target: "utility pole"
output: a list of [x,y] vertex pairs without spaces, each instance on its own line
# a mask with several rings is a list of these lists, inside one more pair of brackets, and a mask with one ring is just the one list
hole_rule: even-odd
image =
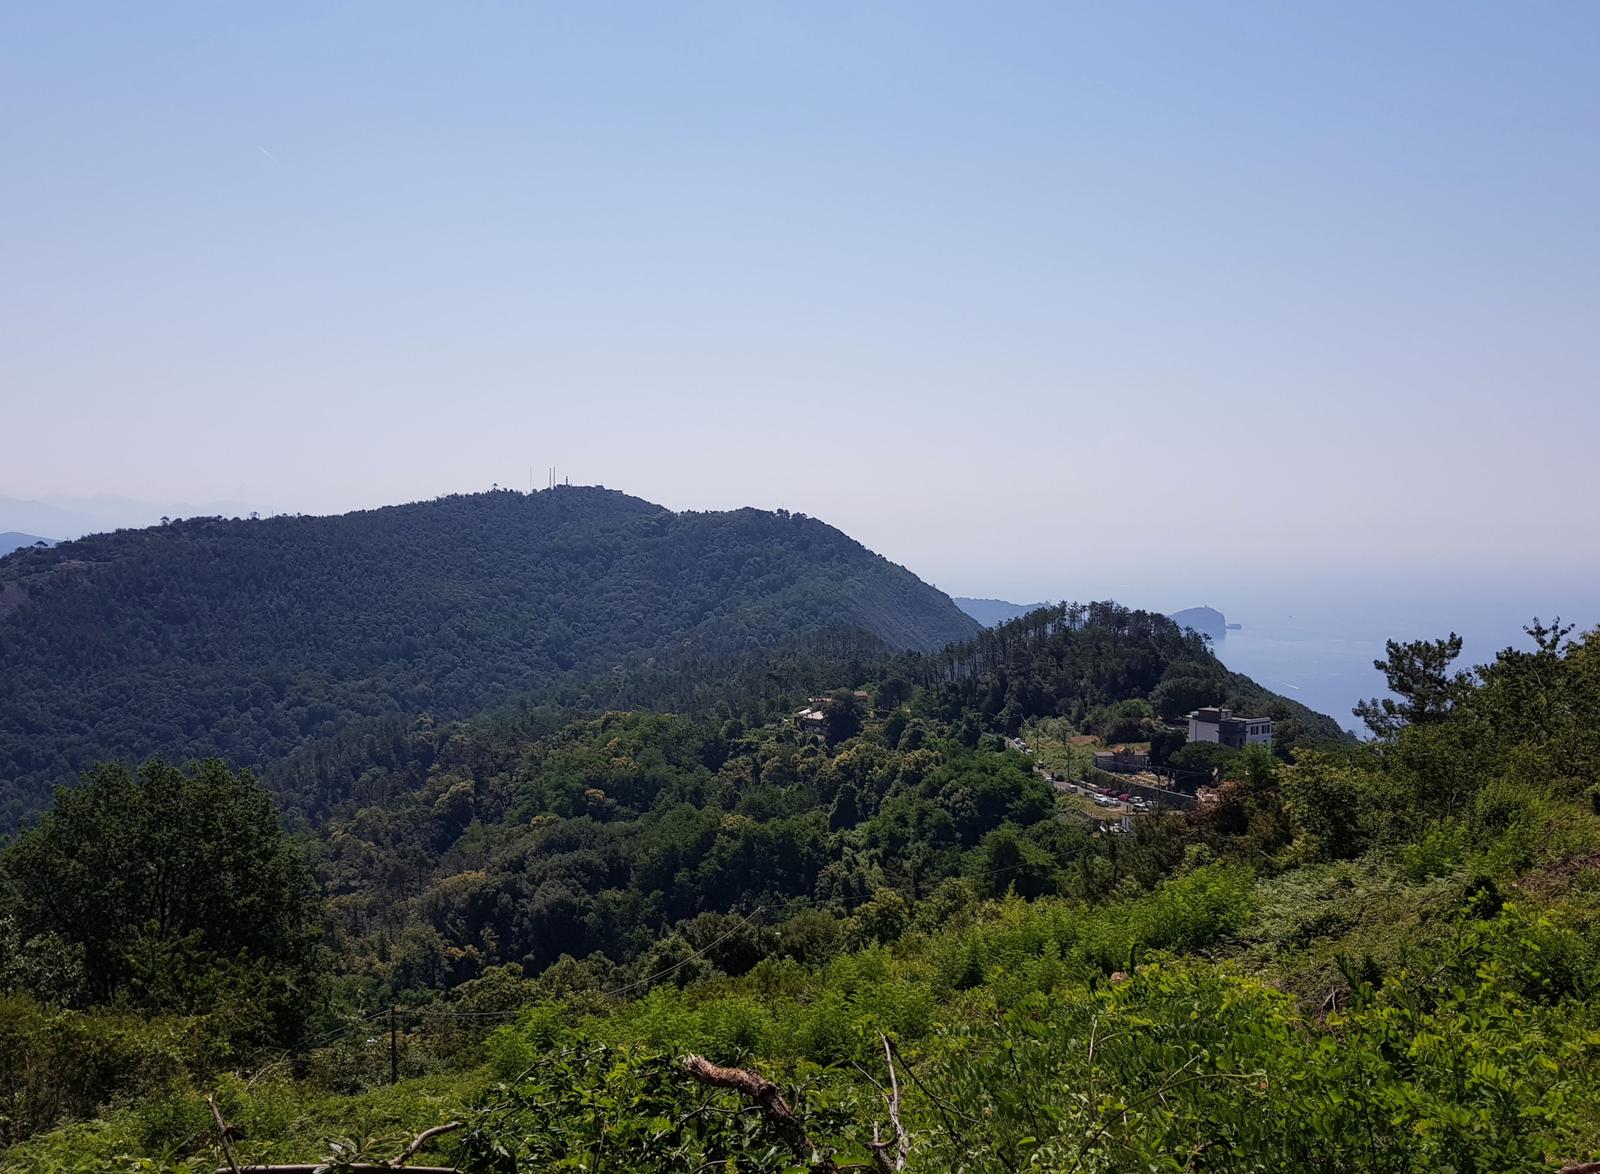
[[391,1086],[398,1083],[398,1059],[396,1009],[392,1003],[389,1009],[390,1050]]

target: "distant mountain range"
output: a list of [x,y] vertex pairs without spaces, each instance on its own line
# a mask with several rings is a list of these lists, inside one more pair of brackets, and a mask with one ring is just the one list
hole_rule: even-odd
[[0,557],[16,549],[34,546],[39,543],[43,543],[47,546],[55,545],[54,540],[43,538],[37,535],[12,531],[0,532]]
[[713,656],[774,648],[807,632],[862,630],[893,648],[932,650],[982,631],[942,593],[821,521],[781,511],[679,512],[599,487],[564,487],[536,494],[499,491],[333,516],[232,521],[202,518],[78,539],[47,550],[18,550],[0,561],[0,827],[41,806],[50,787],[107,758],[225,756],[239,766],[259,765],[361,717],[401,712],[461,717],[527,690],[657,657]]
[[959,597],[951,597],[956,606],[985,627],[992,627],[1047,605],[1043,603],[1019,604],[997,599]]

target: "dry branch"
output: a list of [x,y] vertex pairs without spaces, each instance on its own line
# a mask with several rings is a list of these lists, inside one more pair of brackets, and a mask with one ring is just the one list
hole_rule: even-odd
[[429,1142],[435,1137],[463,1128],[463,1121],[453,1121],[426,1130],[417,1135],[407,1148],[389,1162],[392,1168],[401,1168]]
[[[880,1033],[884,1048],[886,1063],[889,1075],[890,1089],[884,1094],[893,1133],[893,1144],[881,1140],[879,1123],[873,1123],[873,1139],[869,1146],[875,1165],[881,1174],[896,1174],[906,1169],[910,1145],[910,1139],[900,1120],[900,1097],[891,1044],[887,1036]],[[888,1151],[894,1149],[894,1158],[890,1158]]]
[[839,1168],[829,1153],[820,1149],[809,1137],[800,1119],[787,1104],[775,1083],[756,1073],[743,1069],[718,1066],[697,1055],[688,1055],[682,1061],[683,1069],[698,1082],[739,1093],[754,1103],[769,1127],[801,1161],[826,1174],[837,1174]]
[[232,1174],[239,1174],[240,1170],[237,1159],[232,1147],[232,1133],[231,1129],[224,1120],[213,1096],[208,1094],[206,1100],[216,1124],[220,1142]]

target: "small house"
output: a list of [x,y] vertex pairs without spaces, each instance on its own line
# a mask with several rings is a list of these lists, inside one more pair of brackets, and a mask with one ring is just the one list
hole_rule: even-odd
[[795,716],[796,724],[803,730],[818,732],[825,732],[827,727],[827,717],[825,707],[821,705],[813,705],[800,710]]
[[1094,751],[1093,764],[1096,769],[1109,773],[1132,774],[1149,769],[1150,765],[1149,753],[1136,751],[1126,746]]

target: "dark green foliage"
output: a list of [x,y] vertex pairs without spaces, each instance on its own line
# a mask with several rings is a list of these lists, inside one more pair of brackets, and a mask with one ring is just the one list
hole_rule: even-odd
[[1392,737],[1407,725],[1435,723],[1446,719],[1469,680],[1465,673],[1451,673],[1448,666],[1461,654],[1462,640],[1453,632],[1446,639],[1400,643],[1392,640],[1386,641],[1386,659],[1373,661],[1374,667],[1384,673],[1389,689],[1399,698],[1376,698],[1362,701],[1353,710],[1376,737]]
[[92,536],[48,550],[22,550],[0,562],[0,815],[10,824],[42,807],[51,784],[69,782],[95,762],[115,758],[223,756],[237,766],[258,766],[361,719],[395,713],[464,716],[535,686],[606,672],[626,660],[771,649],[799,632],[855,626],[898,648],[932,649],[979,629],[943,595],[820,521],[782,512],[676,513],[602,488],[563,488],[533,495],[504,492],[456,497],[335,517],[284,517],[253,521],[199,518],[150,529]]
[[[1016,755],[972,752],[946,741],[912,750],[890,749],[871,728],[833,748],[782,724],[723,739],[724,725],[667,715],[629,714],[578,722],[547,738],[508,741],[499,730],[417,731],[409,785],[374,779],[372,793],[392,797],[334,820],[322,841],[317,870],[334,901],[334,920],[343,954],[397,985],[450,985],[506,961],[537,973],[566,953],[578,957],[599,951],[648,973],[666,945],[659,928],[676,923],[685,945],[732,934],[708,953],[723,970],[746,968],[776,948],[774,939],[737,935],[735,922],[705,919],[813,899],[845,910],[889,882],[919,893],[963,871],[963,857],[997,826],[1046,827],[1055,824],[1053,790]],[[1055,858],[1037,845],[1028,848],[1048,878],[1037,886],[1023,876],[1021,891],[1054,891]],[[396,922],[411,927],[395,938]]]
[[1168,757],[1167,764],[1189,783],[1208,784],[1219,770],[1224,770],[1237,759],[1239,751],[1214,742],[1185,743]]
[[[1098,664],[1097,706],[1148,722],[1151,708],[1139,697],[1120,694],[1158,679],[1165,660],[1146,645],[1172,639],[1188,674],[1210,656],[1163,618],[1096,604],[1067,627],[1006,625],[1003,658],[979,677],[951,679],[952,668],[996,651],[962,645],[938,654],[889,655],[844,643],[814,664],[797,658],[761,666],[777,713],[793,712],[808,690],[783,689],[781,668],[814,685],[819,672],[833,672],[825,737],[806,736],[789,723],[718,705],[700,717],[616,713],[555,728],[540,708],[468,725],[395,724],[350,747],[340,772],[353,782],[279,783],[285,792],[329,795],[346,786],[352,801],[331,808],[316,867],[335,903],[333,921],[341,953],[367,973],[398,986],[452,986],[492,966],[512,963],[534,975],[563,956],[602,955],[648,973],[648,957],[690,937],[683,925],[700,914],[750,914],[813,900],[843,913],[888,886],[915,900],[953,877],[968,876],[979,893],[1100,895],[1127,878],[1150,884],[1182,851],[1167,835],[1144,830],[1125,841],[1091,840],[1057,818],[1054,790],[1024,756],[978,745],[992,689],[979,681],[1023,680],[1042,663],[1072,675]],[[1262,821],[1261,845],[1275,846],[1287,829]],[[871,711],[854,692],[880,681]],[[899,696],[910,708],[887,708]]]
[[102,767],[81,788],[59,792],[55,809],[0,855],[0,875],[10,895],[16,938],[25,944],[51,943],[76,953],[88,999],[103,1002],[118,996],[154,1010],[197,1010],[230,995],[293,1014],[289,1001],[308,959],[313,893],[310,874],[280,829],[269,798],[248,774],[235,774],[211,759],[186,771],[153,761],[136,774],[123,767]]
[[852,691],[840,690],[831,697],[824,710],[826,721],[826,738],[830,747],[855,736],[862,729],[862,705],[853,695]]
[[1166,768],[1177,753],[1184,748],[1187,742],[1187,735],[1184,730],[1164,728],[1151,733],[1150,740],[1150,759],[1153,766]]

